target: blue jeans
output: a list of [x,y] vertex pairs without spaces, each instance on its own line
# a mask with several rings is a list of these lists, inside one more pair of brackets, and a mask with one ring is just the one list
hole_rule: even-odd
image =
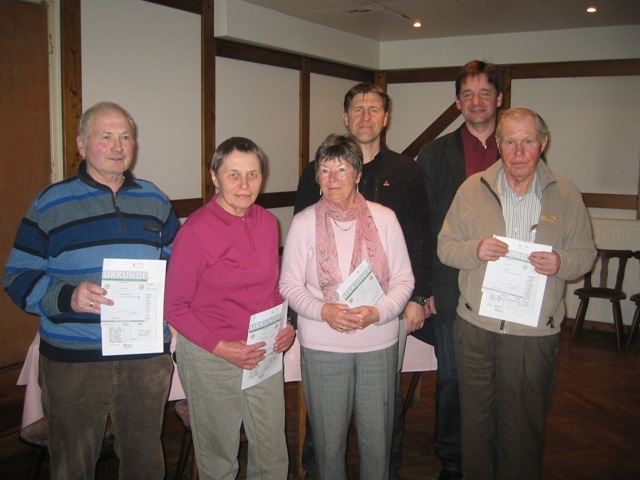
[[40,361],[39,381],[42,391],[42,403],[49,430],[49,449],[51,460],[51,479],[76,480],[94,479],[96,462],[100,455],[107,417],[111,415],[113,432],[115,436],[115,451],[120,461],[119,476],[120,480],[141,479],[155,480],[164,478],[165,470],[161,433],[173,365],[169,355],[165,354],[146,359],[77,363],[68,363],[53,361],[41,356]]

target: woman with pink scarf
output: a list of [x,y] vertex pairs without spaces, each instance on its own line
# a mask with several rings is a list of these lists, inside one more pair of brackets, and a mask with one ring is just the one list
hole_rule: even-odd
[[[356,188],[362,174],[362,154],[358,145],[348,136],[330,135],[318,149],[315,157],[316,177],[322,193],[321,200],[294,216],[286,241],[280,280],[280,290],[292,309],[298,313],[298,335],[301,346],[301,364],[305,398],[312,429],[320,479],[338,480],[347,479],[345,459],[348,431],[351,419],[355,417],[360,459],[360,479],[387,480],[393,422],[394,398],[397,361],[399,316],[413,292],[414,280],[402,230],[392,210],[376,203],[366,201]],[[384,297],[374,305],[366,305],[350,308],[336,290],[363,261],[367,262],[384,292]]]

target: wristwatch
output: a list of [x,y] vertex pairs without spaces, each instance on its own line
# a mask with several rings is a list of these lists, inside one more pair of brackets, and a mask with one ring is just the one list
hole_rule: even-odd
[[425,296],[419,295],[415,295],[410,298],[409,301],[417,303],[423,306],[427,303],[427,297]]

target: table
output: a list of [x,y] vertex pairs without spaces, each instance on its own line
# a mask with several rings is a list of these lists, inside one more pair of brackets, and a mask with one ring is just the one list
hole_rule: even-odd
[[[37,334],[29,348],[23,367],[17,382],[18,385],[26,385],[25,400],[23,409],[22,428],[44,417],[41,402],[41,391],[38,383],[39,335]],[[408,336],[403,365],[403,372],[427,371],[436,369],[437,364],[432,347],[410,336]],[[292,348],[284,356],[284,377],[286,382],[294,381],[299,382],[301,378],[300,365],[300,346],[296,337]],[[180,381],[178,372],[174,365],[172,380],[168,400],[171,401],[183,399],[185,395]],[[171,351],[175,351],[175,339],[171,344]]]
[[[437,362],[434,351],[432,346],[418,340],[412,336],[408,336],[405,352],[402,370],[404,372],[414,372],[431,371],[437,369]],[[297,336],[290,350],[285,353],[284,360],[284,367],[285,381],[301,381],[300,356],[300,347]]]
[[[28,350],[27,355],[16,385],[26,385],[25,397],[21,427],[23,428],[28,425],[37,421],[43,417],[43,412],[41,402],[41,390],[38,382],[39,364],[39,348],[40,338],[38,333],[34,339]],[[174,363],[174,368],[168,400],[171,401],[185,398],[177,369]],[[175,351],[175,341],[171,342],[171,351]]]

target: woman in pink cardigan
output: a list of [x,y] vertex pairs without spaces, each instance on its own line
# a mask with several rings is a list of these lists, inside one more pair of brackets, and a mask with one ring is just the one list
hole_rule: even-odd
[[[413,291],[414,279],[402,231],[393,211],[381,205],[367,201],[356,191],[362,170],[362,154],[358,145],[349,136],[329,135],[315,154],[316,177],[322,192],[322,200],[294,216],[286,241],[279,288],[292,309],[298,313],[298,333],[301,346],[301,364],[305,398],[312,428],[320,479],[346,480],[345,454],[350,418],[355,414],[360,460],[360,479],[385,480],[388,476],[393,416],[398,340],[399,316]],[[384,297],[374,305],[363,305],[351,308],[340,298],[336,288],[364,261],[368,263],[384,292]]]
[[[254,203],[260,190],[266,161],[263,151],[249,139],[234,136],[222,143],[215,151],[211,167],[212,180],[218,192],[209,203],[192,214],[177,235],[168,272],[165,300],[165,318],[179,333],[177,344],[178,370],[189,404],[195,450],[200,479],[231,480],[237,477],[240,430],[242,423],[249,441],[247,477],[274,480],[286,480],[288,473],[288,456],[285,436],[283,376],[282,371],[245,390],[241,390],[243,371],[253,369],[265,357],[264,342],[251,345],[246,344],[250,316],[277,306],[283,301],[278,289],[278,230],[275,216]],[[286,351],[293,342],[295,334],[292,326],[288,325],[277,334],[274,352]]]

